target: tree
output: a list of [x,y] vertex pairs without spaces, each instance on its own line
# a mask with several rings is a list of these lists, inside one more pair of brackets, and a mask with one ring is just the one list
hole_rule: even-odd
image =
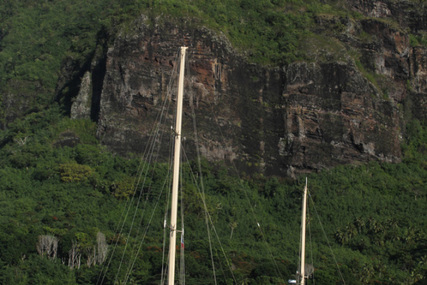
[[36,245],[37,251],[41,256],[46,256],[51,259],[55,259],[57,257],[58,245],[58,240],[56,237],[49,235],[40,235],[38,238],[37,247]]

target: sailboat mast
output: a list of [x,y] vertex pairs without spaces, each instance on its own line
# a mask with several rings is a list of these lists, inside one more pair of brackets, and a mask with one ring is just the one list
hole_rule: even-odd
[[306,182],[304,190],[303,202],[302,207],[302,217],[301,238],[301,255],[300,274],[300,284],[303,285],[305,284],[305,249],[306,229],[306,214],[307,194],[307,179],[306,177]]
[[171,210],[170,233],[169,255],[168,278],[168,284],[173,285],[175,277],[175,267],[176,245],[176,232],[177,220],[178,198],[178,187],[179,181],[180,161],[181,137],[182,114],[183,98],[184,75],[185,65],[185,56],[187,47],[181,47],[180,52],[180,67],[178,87],[176,119],[174,152],[173,175],[172,193]]

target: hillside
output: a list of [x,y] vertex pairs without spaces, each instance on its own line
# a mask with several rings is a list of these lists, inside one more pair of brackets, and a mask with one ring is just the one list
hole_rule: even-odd
[[[6,1],[0,3],[0,198],[0,279],[3,284],[158,284],[162,273],[164,211],[167,207],[170,167],[164,153],[159,152],[159,163],[143,155],[155,114],[161,104],[172,69],[175,47],[185,43],[195,50],[187,70],[193,79],[187,86],[195,108],[187,101],[187,130],[191,129],[192,111],[198,116],[198,132],[204,140],[198,145],[193,132],[188,135],[183,177],[186,284],[213,284],[212,262],[216,270],[216,282],[220,284],[284,284],[297,270],[301,197],[304,178],[308,174],[310,194],[310,258],[315,268],[315,281],[320,284],[368,284],[423,284],[427,277],[426,187],[427,175],[426,82],[426,11],[424,1],[266,1],[79,1]],[[203,158],[198,162],[194,146],[201,147]],[[213,141],[214,133],[221,133],[223,141]],[[166,122],[164,144],[168,146],[168,127]],[[204,183],[194,186],[194,180],[200,180]],[[205,230],[210,232],[211,247]]]

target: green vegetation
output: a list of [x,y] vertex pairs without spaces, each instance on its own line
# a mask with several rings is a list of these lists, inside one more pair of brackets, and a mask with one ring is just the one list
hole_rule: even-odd
[[[264,0],[216,1],[137,0],[87,1],[77,0],[57,1],[4,0],[0,4],[0,161],[0,284],[96,284],[102,278],[104,284],[117,284],[116,279],[122,281],[129,265],[134,265],[128,275],[128,282],[134,284],[158,284],[161,271],[164,209],[168,200],[164,182],[169,173],[169,167],[162,163],[149,165],[137,159],[125,159],[114,155],[98,144],[95,134],[96,124],[88,120],[70,120],[61,112],[62,106],[54,104],[55,88],[64,75],[60,68],[71,68],[77,73],[87,67],[94,56],[122,29],[143,12],[151,18],[161,15],[173,18],[183,14],[196,25],[202,24],[224,33],[236,47],[247,54],[251,61],[266,64],[282,64],[315,56],[345,58],[344,49],[337,43],[329,42],[319,34],[313,37],[316,17],[361,17],[341,9],[341,1]],[[425,123],[414,120],[408,124],[403,151],[403,162],[398,164],[374,163],[360,166],[345,166],[309,176],[309,186],[312,200],[309,215],[312,244],[309,250],[313,256],[316,280],[320,284],[339,284],[340,280],[328,245],[329,243],[347,284],[382,283],[411,284],[425,282],[427,274],[426,229],[427,132]],[[205,210],[200,198],[204,196],[209,214],[218,236],[212,239],[212,251],[220,284],[281,284],[293,275],[297,267],[302,180],[290,181],[278,178],[248,178],[244,180],[230,174],[227,168],[202,161],[201,173],[204,179],[204,195],[192,182],[191,169],[198,169],[197,163],[191,162],[184,166],[183,178],[186,233],[185,240],[187,276],[187,284],[204,284],[211,279],[211,257],[205,230]],[[411,35],[410,39],[413,46],[425,45],[425,36]],[[374,82],[378,80],[371,73],[365,71],[364,75]],[[109,248],[107,259],[102,254],[106,244]],[[324,226],[319,225],[313,202]],[[141,176],[143,169],[149,169],[147,176]],[[136,187],[142,179],[145,187]],[[313,51],[318,47],[329,52]],[[219,240],[224,249],[225,258],[219,244]],[[362,72],[364,67],[356,61]]]
[[427,45],[427,36],[424,32],[424,34],[417,34],[419,35],[410,34],[409,37],[411,46],[415,47],[418,46],[422,46],[426,47]]
[[[346,10],[342,1],[258,0],[218,0],[214,1],[172,0],[99,0],[89,2],[80,0],[66,1],[48,1],[4,0],[0,6],[0,127],[4,129],[9,122],[27,113],[41,110],[53,100],[55,95],[60,96],[75,95],[75,89],[83,72],[88,69],[94,57],[102,57],[107,47],[118,31],[127,29],[138,15],[145,14],[151,19],[169,18],[181,22],[180,18],[184,17],[188,23],[199,26],[204,25],[226,35],[234,46],[243,53],[253,62],[264,64],[280,65],[298,60],[329,60],[333,58],[346,58],[346,49],[337,41],[330,41],[331,36],[336,37],[346,29],[345,21],[361,18],[360,14]],[[425,45],[425,36],[412,34],[411,40],[412,45]],[[319,21],[326,25],[324,29],[319,31]],[[76,84],[69,86],[65,84],[74,80]],[[363,41],[364,34],[361,30],[360,36]]]
[[[129,280],[138,284],[156,283],[160,278],[162,254],[162,236],[163,212],[168,198],[163,186],[168,172],[167,164],[152,164],[143,189],[134,188],[139,171],[149,166],[134,159],[125,159],[112,155],[96,143],[94,123],[84,120],[70,120],[61,116],[58,108],[52,108],[15,121],[8,130],[1,133],[0,170],[1,223],[0,236],[0,279],[3,284],[54,284],[61,281],[70,284],[95,284],[102,276],[104,284],[113,284],[116,278],[123,280],[127,267],[135,261]],[[407,141],[403,147],[404,161],[398,164],[374,163],[360,166],[344,166],[308,176],[311,195],[309,221],[311,243],[308,250],[314,261],[316,281],[321,284],[340,283],[334,259],[339,263],[341,272],[347,284],[374,283],[412,283],[426,278],[426,245],[425,213],[427,209],[425,183],[427,176],[427,130],[419,121],[412,121],[407,128]],[[234,283],[233,279],[250,284],[271,284],[283,282],[293,275],[297,265],[301,192],[304,180],[288,181],[277,178],[255,178],[245,181],[230,175],[225,167],[202,161],[206,205],[218,237],[212,236],[214,258],[220,283]],[[198,284],[211,278],[210,251],[206,236],[206,228],[200,190],[192,185],[190,171],[198,168],[194,162],[183,166],[186,235],[187,284]],[[106,272],[106,262],[99,264],[89,262],[97,245],[97,234],[103,234],[109,249],[108,258],[113,257]],[[39,254],[36,247],[41,236],[52,236],[58,240],[57,258]],[[77,244],[81,257],[81,266],[70,264],[70,253]],[[140,227],[132,226],[130,218],[123,223],[123,213],[130,211],[130,217],[136,208]],[[75,143],[70,146],[66,143],[72,133]],[[134,197],[144,197],[138,206]],[[224,248],[224,258],[218,240]],[[119,272],[120,259],[124,261]],[[233,265],[232,276],[228,267]]]
[[[245,52],[252,61],[267,64],[281,64],[306,57],[301,45],[307,37],[313,33],[309,29],[314,26],[313,17],[318,13],[346,13],[327,4],[320,4],[316,1],[299,1],[291,0],[272,1],[268,0],[212,1],[141,0],[113,1],[100,0],[89,2],[80,0],[66,1],[20,1],[5,0],[0,5],[0,95],[0,123],[4,128],[6,123],[27,112],[40,110],[52,101],[58,81],[58,77],[64,76],[61,64],[77,72],[88,66],[97,49],[102,49],[104,45],[110,41],[119,30],[128,25],[140,14],[145,14],[152,18],[167,14],[169,18],[187,17],[193,21],[195,25],[204,25],[223,32],[237,48]],[[61,90],[66,93],[72,90]]]

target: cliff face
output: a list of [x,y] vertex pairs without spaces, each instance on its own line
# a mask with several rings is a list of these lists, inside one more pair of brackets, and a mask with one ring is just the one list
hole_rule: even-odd
[[[344,51],[345,56],[338,56],[327,49],[314,51],[322,54],[322,61],[304,61],[277,68],[269,68],[250,64],[241,56],[234,51],[226,39],[206,29],[158,21],[150,24],[143,16],[135,25],[135,29],[121,34],[108,51],[106,69],[100,102],[100,112],[98,124],[98,135],[102,143],[118,153],[142,152],[149,139],[161,103],[166,96],[178,49],[182,45],[189,46],[188,65],[186,79],[184,131],[187,145],[199,144],[203,156],[210,160],[233,162],[242,170],[250,172],[255,171],[267,174],[293,174],[335,166],[339,164],[364,162],[374,159],[393,162],[400,161],[400,146],[404,123],[403,105],[412,106],[412,112],[419,112],[419,118],[425,119],[426,107],[427,59],[424,47],[410,48],[408,34],[374,17],[387,17],[395,10],[386,2],[369,5],[362,1],[349,1],[352,7],[372,17],[358,21],[335,17],[317,17],[319,32],[327,33],[328,27],[339,25],[343,27],[333,38]],[[199,140],[195,141],[191,116],[193,109],[196,114]],[[350,50],[357,50],[357,57],[348,56]],[[170,125],[164,124],[163,129],[170,134]],[[361,34],[371,35],[362,38]]]
[[427,51],[426,46],[410,46],[410,37],[416,34],[427,34],[427,3],[423,1],[397,1],[387,0],[381,1],[347,0],[349,8],[361,13],[365,16],[370,18],[360,21],[357,25],[353,25],[352,32],[368,34],[369,38],[364,40],[354,41],[352,37],[341,36],[340,40],[360,50],[362,54],[361,61],[367,70],[378,75],[377,82],[380,91],[391,97],[393,103],[402,104],[406,107],[405,116],[414,117],[422,121],[426,121],[427,96]]

